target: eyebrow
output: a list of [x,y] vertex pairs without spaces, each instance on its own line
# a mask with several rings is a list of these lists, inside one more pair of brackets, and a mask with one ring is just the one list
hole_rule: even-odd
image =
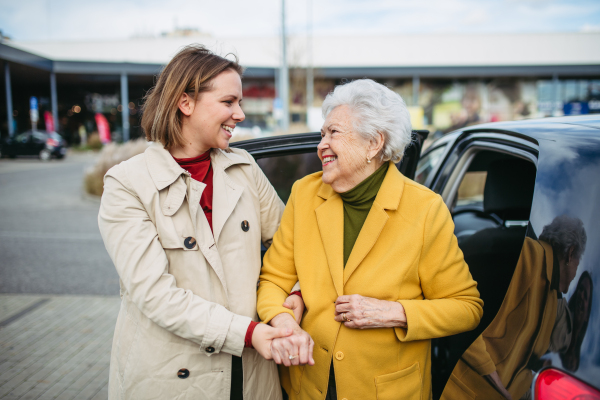
[[336,126],[339,124],[333,123],[331,124],[325,128],[323,129],[322,127],[321,132],[324,132],[324,130],[331,130],[333,126],[334,127],[338,127]]

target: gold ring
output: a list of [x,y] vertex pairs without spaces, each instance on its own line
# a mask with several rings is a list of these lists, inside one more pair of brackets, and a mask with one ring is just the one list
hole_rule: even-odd
[[343,314],[342,312],[342,317],[343,321],[347,321],[346,322],[350,320],[347,319],[346,312],[344,312]]
[[298,355],[289,355],[288,359],[291,360],[292,360],[298,357]]

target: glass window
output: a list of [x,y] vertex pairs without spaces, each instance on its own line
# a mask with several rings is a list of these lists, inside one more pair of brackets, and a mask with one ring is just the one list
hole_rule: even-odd
[[286,204],[289,197],[293,183],[305,176],[322,170],[322,164],[316,152],[272,157],[258,159],[257,162],[277,192],[282,201]]
[[484,189],[487,176],[487,171],[475,171],[471,172],[467,172],[464,177],[459,187],[457,197],[456,205],[458,206],[478,204],[483,204]]
[[444,150],[446,146],[441,146],[430,151],[419,160],[415,176],[415,181],[421,184],[425,184],[430,174],[438,165],[441,160]]

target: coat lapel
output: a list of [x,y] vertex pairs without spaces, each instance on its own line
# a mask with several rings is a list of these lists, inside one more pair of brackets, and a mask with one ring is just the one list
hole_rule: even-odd
[[355,243],[343,273],[344,277],[343,282],[344,286],[352,274],[361,264],[376,243],[389,218],[388,214],[385,210],[397,210],[402,194],[404,186],[404,178],[393,163],[391,161],[388,170],[370,211]]
[[214,150],[211,155],[213,170],[213,232],[215,240],[217,243],[223,228],[227,220],[235,208],[243,192],[244,187],[237,183],[227,175],[226,169],[235,164],[249,164],[250,162],[241,156],[234,153],[226,153],[221,150]]
[[343,203],[340,196],[332,190],[329,185],[323,183],[317,195],[327,200],[315,209],[318,226],[322,240],[328,264],[335,288],[339,296],[343,295],[343,210]]

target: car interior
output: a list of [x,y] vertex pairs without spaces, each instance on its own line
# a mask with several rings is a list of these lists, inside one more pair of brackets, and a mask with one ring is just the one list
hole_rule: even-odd
[[[487,150],[480,150],[468,155],[462,173],[456,176],[451,189],[443,191],[455,223],[455,233],[474,280],[478,282],[478,289],[484,304],[484,312],[481,322],[475,330],[446,338],[434,340],[433,362],[442,368],[435,368],[436,372],[449,375],[457,360],[468,347],[485,329],[492,321],[500,308],[517,264],[526,235],[533,196],[536,173],[536,167],[531,161],[503,152]],[[441,387],[434,391],[441,395]],[[447,379],[438,379],[439,383]]]

